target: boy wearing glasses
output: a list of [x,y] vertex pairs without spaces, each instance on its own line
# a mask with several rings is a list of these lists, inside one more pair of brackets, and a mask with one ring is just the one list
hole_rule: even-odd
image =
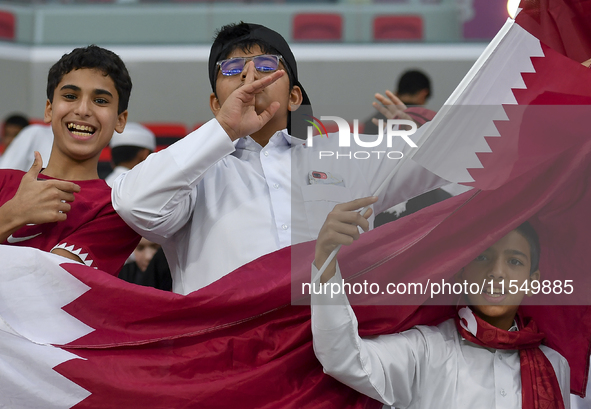
[[[296,61],[287,42],[276,32],[260,25],[241,23],[222,27],[212,46],[209,59],[209,76],[213,92],[210,97],[210,106],[215,118],[175,144],[153,155],[116,181],[113,188],[113,204],[123,219],[145,238],[162,245],[171,268],[174,292],[185,294],[206,286],[254,259],[289,245],[315,239],[324,220],[335,204],[373,194],[392,171],[398,160],[319,159],[319,150],[340,150],[338,137],[315,138],[312,148],[304,145],[311,107],[308,96],[299,80]],[[375,207],[378,212],[424,192],[448,183],[408,160],[388,184],[387,191]],[[408,147],[401,138],[394,138],[392,150],[408,152]],[[293,116],[296,111],[304,115]]]

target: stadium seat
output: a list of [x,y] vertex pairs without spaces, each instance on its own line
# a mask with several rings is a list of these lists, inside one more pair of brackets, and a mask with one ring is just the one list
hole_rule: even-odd
[[165,148],[188,134],[188,131],[185,125],[181,123],[141,123],[149,129],[155,134],[157,146],[155,151],[158,151]]
[[0,11],[0,40],[13,40],[15,37],[15,17],[13,13],[6,11]]
[[100,179],[105,179],[112,170],[111,160],[112,158],[111,154],[111,150],[109,146],[106,146],[101,152],[97,166],[97,171]]
[[293,32],[292,36],[294,41],[342,41],[342,18],[340,14],[335,14],[319,13],[317,14],[303,13],[294,16],[293,23]]
[[409,15],[404,16],[398,15],[393,15],[389,16],[378,16],[374,18],[373,29],[373,37],[375,41],[408,40],[419,40],[423,39],[423,22],[421,17]]

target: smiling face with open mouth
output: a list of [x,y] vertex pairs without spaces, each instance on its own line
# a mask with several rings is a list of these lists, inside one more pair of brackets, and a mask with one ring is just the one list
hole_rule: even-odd
[[[54,143],[50,163],[58,157],[62,160],[58,163],[97,161],[103,148],[108,144],[115,130],[122,132],[125,126],[127,115],[127,111],[118,114],[118,94],[112,79],[98,69],[76,69],[65,74],[55,90],[52,102],[47,101],[45,112],[45,122],[51,122],[54,135]],[[96,168],[96,163],[90,166]]]
[[92,126],[82,125],[78,125],[74,123],[69,123],[67,126],[72,135],[75,139],[84,140],[91,138],[94,134],[97,129]]
[[515,291],[515,287],[510,287],[510,283],[516,284],[520,290],[524,282],[528,280],[527,287],[531,289],[531,280],[539,280],[539,271],[531,272],[531,250],[527,239],[518,232],[513,230],[482,253],[461,270],[460,276],[462,283],[465,279],[469,284],[474,283],[481,287],[484,281],[486,284],[481,294],[467,294],[468,300],[476,314],[489,323],[499,328],[510,329],[518,308],[526,294],[522,291]]

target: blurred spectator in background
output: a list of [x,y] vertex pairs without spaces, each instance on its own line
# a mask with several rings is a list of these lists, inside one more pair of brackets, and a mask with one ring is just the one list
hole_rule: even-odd
[[124,131],[120,134],[116,132],[113,136],[110,143],[112,161],[114,166],[113,171],[107,176],[105,180],[108,185],[112,186],[114,180],[121,174],[131,169],[136,165],[146,159],[156,148],[156,138],[153,132],[139,123],[127,123]]
[[422,106],[426,104],[431,95],[431,86],[429,76],[418,70],[412,70],[406,72],[401,76],[398,84],[397,95],[400,100],[407,106]]
[[131,283],[152,287],[167,291],[172,291],[172,280],[169,267],[163,251],[160,245],[144,238],[143,237],[133,253],[134,261],[126,263],[119,274],[119,278]]
[[2,154],[11,143],[21,130],[29,125],[29,121],[27,117],[23,115],[19,114],[12,114],[4,119],[2,128],[2,132],[0,142],[0,154]]
[[43,167],[47,165],[51,153],[53,142],[53,134],[51,126],[34,124],[26,127],[20,132],[18,137],[13,141],[0,158],[0,169],[15,169],[27,172],[30,168],[34,161],[34,151],[39,151],[43,161]]
[[[416,106],[423,106],[431,96],[431,85],[429,77],[419,70],[411,70],[403,73],[398,82],[397,89],[394,93],[400,100],[404,104],[409,107]],[[378,134],[378,129],[377,125],[373,123],[372,118],[387,120],[387,118],[379,112],[377,112],[364,122],[363,129],[363,134]]]
[[[155,288],[168,291],[172,290],[172,279],[166,258],[159,244],[149,241],[143,237],[132,255],[119,274],[119,278],[131,283]],[[156,137],[152,131],[140,124],[131,122],[127,124],[122,134],[115,132],[110,143],[112,162],[115,169],[104,179],[110,187],[119,175],[129,170],[147,158],[156,148]]]

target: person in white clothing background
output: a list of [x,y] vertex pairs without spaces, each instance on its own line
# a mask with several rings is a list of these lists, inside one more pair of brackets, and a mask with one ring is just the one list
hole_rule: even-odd
[[[260,25],[241,23],[222,27],[215,40],[209,57],[209,73],[213,92],[210,97],[210,105],[215,118],[171,146],[154,154],[115,181],[112,194],[113,205],[123,219],[145,238],[162,245],[171,269],[174,292],[186,294],[204,287],[254,259],[290,245],[315,239],[326,216],[336,204],[373,194],[382,183],[387,183],[386,191],[374,206],[378,212],[425,192],[449,183],[411,161],[405,161],[394,177],[390,177],[398,160],[385,158],[385,152],[379,160],[357,160],[347,158],[353,148],[338,147],[338,136],[314,138],[312,147],[305,143],[306,114],[311,114],[310,101],[298,78],[296,61],[287,42],[276,32]],[[401,138],[394,138],[388,150],[403,155],[411,149]],[[340,159],[320,157],[320,150],[342,154]],[[296,118],[295,112],[305,113]]]
[[112,172],[105,178],[105,181],[111,188],[115,179],[121,174],[131,169],[144,160],[152,153],[156,150],[156,137],[152,131],[139,123],[129,122],[122,133],[115,132],[110,142],[112,160],[114,167]]
[[[344,291],[334,294],[324,291],[312,291],[312,329],[314,350],[326,373],[347,385],[385,404],[401,408],[535,408],[542,407],[569,408],[570,372],[566,359],[553,349],[540,344],[545,336],[538,332],[534,322],[520,319],[516,312],[525,294],[523,284],[539,281],[540,273],[538,268],[540,249],[536,231],[526,222],[503,237],[479,255],[458,273],[456,280],[470,284],[491,280],[495,283],[481,293],[465,295],[458,307],[458,316],[435,326],[420,325],[402,333],[359,338],[357,320]],[[339,205],[329,214],[316,242],[315,260],[312,266],[312,277],[316,277],[335,246],[350,244],[359,237],[359,227],[368,231],[371,208],[362,216],[357,210],[376,202],[377,198],[368,197]],[[316,285],[338,283],[342,280],[336,259],[332,259]],[[520,290],[515,293],[502,291],[501,282],[517,283]]]
[[39,151],[45,165],[48,163],[50,156],[54,140],[54,136],[51,126],[36,124],[31,124],[23,129],[6,150],[0,158],[0,169],[14,169],[21,170],[25,172],[29,170],[34,161],[34,152]]

